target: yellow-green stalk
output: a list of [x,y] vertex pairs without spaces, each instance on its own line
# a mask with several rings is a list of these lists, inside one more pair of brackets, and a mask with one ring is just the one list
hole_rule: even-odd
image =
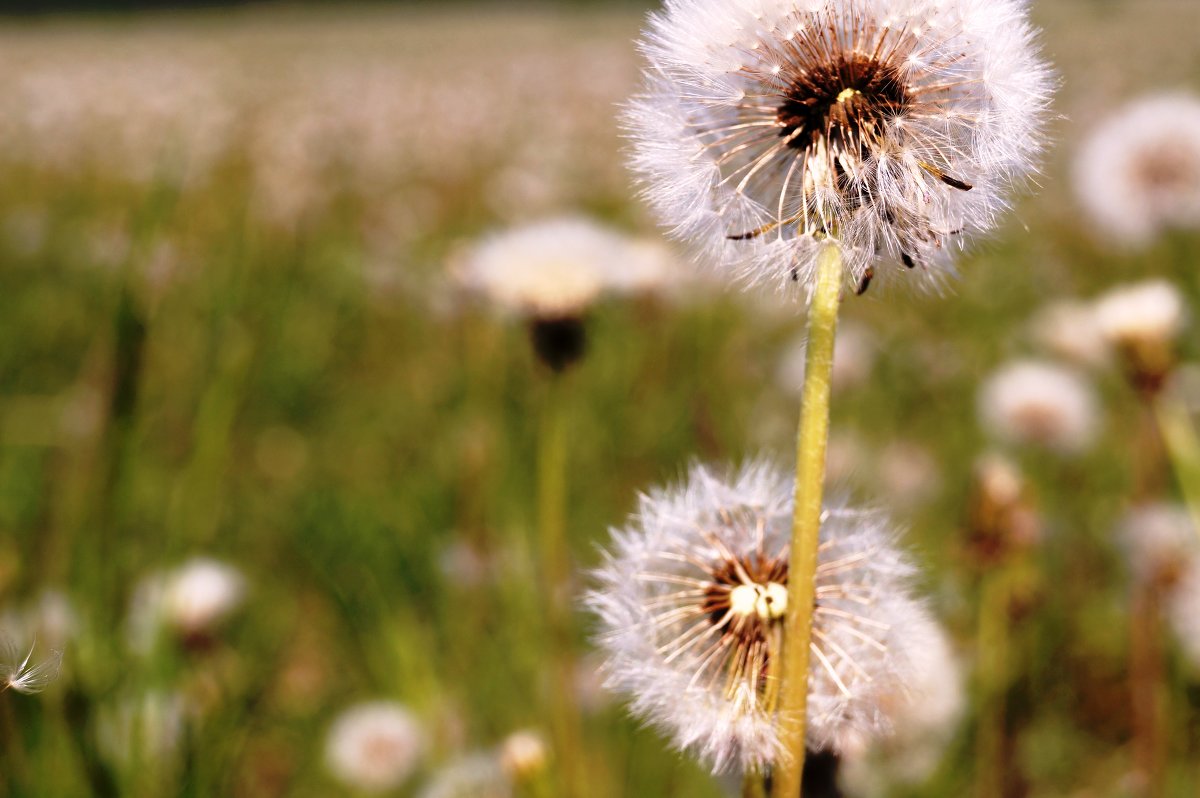
[[833,353],[843,276],[842,253],[836,244],[827,244],[818,257],[816,281],[809,309],[807,353],[797,444],[795,502],[788,576],[788,611],[785,626],[779,710],[780,733],[784,754],[774,771],[773,794],[775,798],[797,798],[800,794],[805,752],[808,680],[815,586],[829,425]]

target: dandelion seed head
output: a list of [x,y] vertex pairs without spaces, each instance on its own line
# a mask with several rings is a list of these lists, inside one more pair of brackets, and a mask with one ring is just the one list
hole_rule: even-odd
[[164,596],[164,610],[168,622],[185,635],[206,633],[221,622],[241,604],[245,593],[245,580],[237,568],[210,558],[196,558],[182,565],[167,581]]
[[1101,330],[1093,304],[1076,300],[1060,300],[1052,303],[1040,309],[1031,320],[1029,327],[1031,337],[1036,345],[1047,353],[1082,367],[1091,368],[1103,366],[1109,361],[1110,351],[1108,344]]
[[1194,668],[1200,668],[1200,557],[1192,556],[1185,561],[1181,576],[1167,598],[1166,609],[1167,621],[1183,652]]
[[1200,98],[1187,92],[1151,95],[1136,100],[1100,122],[1078,153],[1074,171],[1075,193],[1099,234],[1129,247],[1145,246],[1169,228],[1191,229],[1200,226]]
[[1102,337],[1112,348],[1121,354],[1132,377],[1139,386],[1156,390],[1176,364],[1176,347],[1178,339],[1188,322],[1188,313],[1184,298],[1176,287],[1165,280],[1156,279],[1117,287],[1100,297],[1095,303],[1095,314]]
[[606,287],[606,275],[614,263],[622,261],[627,244],[624,238],[585,219],[569,217],[539,222],[492,235],[471,250],[457,266],[457,277],[466,288],[480,292],[506,311],[526,317],[553,319],[578,317],[597,300]]
[[333,723],[326,738],[326,762],[330,772],[345,784],[369,792],[381,792],[395,789],[411,775],[425,749],[425,736],[417,720],[407,709],[397,703],[381,701],[361,704],[344,711]]
[[[676,747],[696,753],[717,772],[759,768],[783,756],[773,707],[778,688],[777,664],[787,606],[788,556],[792,517],[792,477],[764,463],[754,463],[726,477],[705,467],[693,467],[683,485],[643,495],[629,526],[613,531],[612,549],[596,574],[599,584],[586,601],[599,619],[598,641],[606,656],[607,686],[629,696],[633,713],[666,732]],[[925,619],[925,610],[909,593],[910,564],[896,551],[893,534],[880,514],[838,507],[825,510],[821,531],[808,705],[808,746],[836,751],[850,739],[864,739],[886,731],[889,721],[883,698],[904,690],[909,665],[900,642],[915,619]]]
[[648,62],[643,92],[631,102],[624,121],[634,143],[632,164],[643,183],[645,196],[675,236],[692,244],[703,257],[744,282],[807,288],[813,278],[816,255],[825,240],[836,240],[843,250],[852,284],[860,286],[877,265],[913,269],[934,283],[953,272],[953,255],[967,237],[993,229],[1013,185],[1031,171],[1042,146],[1042,125],[1054,81],[1038,53],[1023,1],[1004,0],[666,0],[664,12],[652,15],[641,45]]
[[533,729],[522,729],[507,736],[501,743],[499,750],[499,761],[503,770],[512,779],[519,782],[529,780],[545,770],[549,757],[546,741],[541,733]]
[[1190,561],[1200,557],[1197,533],[1190,514],[1185,507],[1170,503],[1160,502],[1135,507],[1127,513],[1118,525],[1118,538],[1128,558],[1134,577],[1142,582],[1169,586],[1177,582]]
[[1098,423],[1095,397],[1089,384],[1072,370],[1046,362],[1031,360],[1021,360],[1006,365],[993,374],[981,388],[978,403],[980,420],[986,430],[997,439],[1010,444],[1039,446],[1064,454],[1076,454],[1088,448],[1094,441]]

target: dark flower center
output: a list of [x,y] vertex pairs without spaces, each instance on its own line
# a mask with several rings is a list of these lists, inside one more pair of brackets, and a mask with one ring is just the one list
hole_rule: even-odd
[[849,54],[812,68],[793,78],[777,111],[777,122],[781,126],[780,137],[787,138],[789,147],[802,150],[812,146],[824,135],[830,150],[841,149],[865,155],[866,143],[877,138],[886,120],[905,110],[911,99],[896,67],[870,57],[857,54]]

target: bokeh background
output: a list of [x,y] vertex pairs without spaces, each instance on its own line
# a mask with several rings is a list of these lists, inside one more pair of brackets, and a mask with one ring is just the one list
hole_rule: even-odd
[[[459,289],[448,265],[481,234],[560,213],[585,214],[642,237],[657,235],[624,170],[616,107],[637,85],[636,37],[646,6],[595,2],[252,5],[149,11],[125,3],[5,3],[0,34],[0,625],[22,645],[64,651],[61,673],[40,695],[0,694],[0,796],[316,796],[351,794],[325,767],[326,734],[340,711],[362,700],[394,699],[420,719],[425,748],[413,775],[388,794],[415,795],[465,754],[491,752],[516,729],[539,729],[553,758],[545,603],[536,574],[536,432],[549,377],[530,352],[525,328]],[[838,485],[894,515],[923,570],[922,587],[949,631],[964,669],[969,707],[928,781],[873,794],[1091,796],[1135,795],[1129,702],[1130,577],[1113,532],[1138,488],[1140,407],[1116,368],[1092,374],[1104,418],[1097,443],[1077,458],[1015,449],[1042,533],[1011,571],[1014,599],[1000,685],[979,685],[981,571],[967,546],[974,463],[993,447],[975,416],[979,383],[1007,359],[1039,351],[1029,321],[1049,299],[1090,298],[1120,282],[1165,275],[1200,308],[1197,237],[1175,233],[1136,253],[1106,245],[1082,216],[1070,187],[1070,161],[1092,125],[1122,102],[1152,89],[1200,87],[1200,5],[1188,0],[1041,0],[1032,11],[1062,80],[1051,152],[1035,193],[1021,199],[1001,234],[973,249],[954,285],[936,296],[895,283],[846,303],[864,373],[837,390],[831,463]],[[734,461],[764,452],[790,462],[797,394],[778,377],[803,327],[796,310],[771,297],[731,293],[682,262],[656,292],[600,304],[589,317],[589,356],[567,376],[569,530],[580,589],[610,526],[624,521],[641,489],[679,477],[690,461]],[[594,796],[718,796],[734,789],[668,748],[600,690],[582,611],[571,643]],[[220,560],[240,573],[244,599],[204,638],[144,635],[147,584],[198,556]],[[1167,641],[1168,796],[1200,791],[1200,672]],[[1003,784],[979,785],[979,692],[1002,696]],[[491,789],[555,795],[555,791],[496,782]],[[1164,470],[1155,490],[1172,499],[1176,482]]]

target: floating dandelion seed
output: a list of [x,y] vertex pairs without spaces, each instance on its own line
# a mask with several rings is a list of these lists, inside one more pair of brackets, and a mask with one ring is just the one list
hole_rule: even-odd
[[842,248],[849,276],[864,291],[880,263],[902,264],[933,279],[952,272],[952,252],[965,236],[993,229],[1012,184],[1030,172],[1042,145],[1042,125],[1052,88],[1050,72],[1038,54],[1022,0],[667,0],[664,12],[653,15],[641,46],[649,62],[644,92],[632,101],[625,122],[634,142],[633,164],[649,201],[674,234],[744,281],[780,286],[811,283],[821,242],[835,239]]
[[[693,467],[684,486],[643,496],[631,526],[613,532],[613,548],[597,575],[600,585],[586,600],[600,619],[599,644],[607,652],[608,686],[631,696],[633,712],[668,732],[676,746],[696,752],[718,772],[738,767],[757,770],[783,756],[773,706],[778,686],[777,669],[787,605],[788,556],[792,514],[793,478],[764,464],[752,464],[725,480],[704,467]],[[808,710],[808,746],[836,750],[850,740],[866,739],[886,730],[889,722],[885,697],[903,693],[911,671],[903,642],[912,623],[926,623],[925,609],[909,595],[907,583],[913,570],[894,547],[893,536],[880,514],[829,508],[823,518],[817,573]]]
[[1021,360],[1003,367],[990,377],[981,389],[979,397],[979,416],[984,427],[995,437],[1008,443],[1037,445],[1064,454],[1076,454],[1088,448],[1094,440],[1098,421],[1094,395],[1088,383],[1072,370],[1041,361]]
[[1075,165],[1075,187],[1077,196],[1100,234],[1131,247],[1148,244],[1158,235],[1170,228],[1192,228],[1200,226],[1200,98],[1183,92],[1146,97],[1131,103],[1100,124],[1081,149]]
[[61,667],[62,651],[53,651],[49,657],[40,661],[33,661],[34,646],[30,647],[29,651],[23,655],[11,639],[0,636],[0,693],[10,690],[26,695],[38,693],[45,689],[57,676]]
[[412,714],[399,704],[381,701],[356,705],[340,715],[330,729],[326,744],[326,761],[331,772],[345,784],[369,792],[381,792],[394,789],[404,782],[415,768],[425,747],[425,740],[420,726]]

